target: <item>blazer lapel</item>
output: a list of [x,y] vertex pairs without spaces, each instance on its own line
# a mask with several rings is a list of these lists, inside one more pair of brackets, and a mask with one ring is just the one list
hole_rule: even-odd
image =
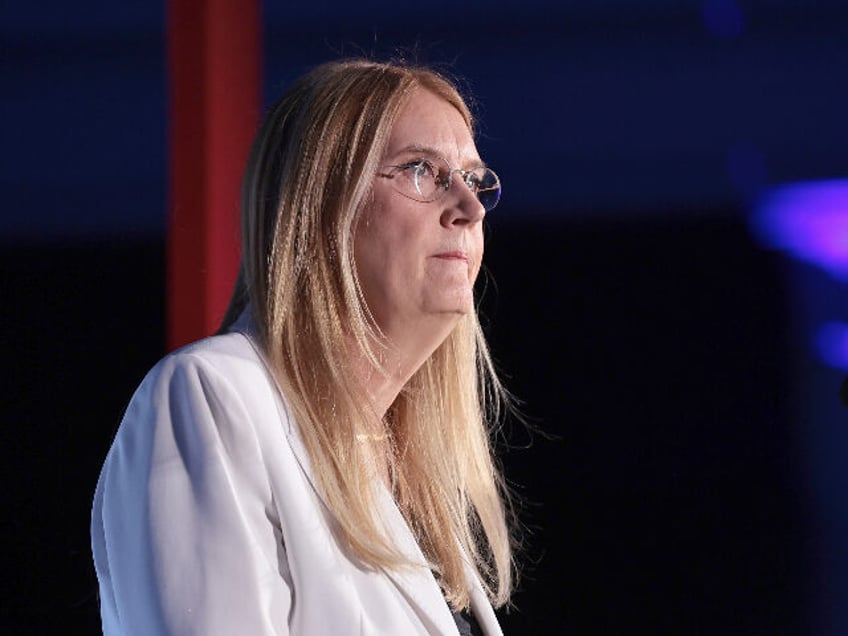
[[458,630],[448,605],[412,532],[388,490],[381,481],[376,485],[381,517],[387,534],[404,556],[411,562],[419,565],[400,568],[383,570],[415,610],[429,632],[435,634],[458,634]]
[[286,438],[295,457],[310,485],[324,506],[329,510],[327,503],[313,476],[309,455],[302,441],[292,414],[283,396],[282,392],[260,345],[253,317],[249,304],[229,330],[241,333],[245,336],[261,362],[269,383],[273,388],[274,398]]
[[[448,606],[419,546],[390,493],[383,483],[378,481],[375,485],[380,517],[383,522],[386,534],[406,559],[418,565],[393,569],[383,568],[382,571],[398,589],[418,616],[430,634],[455,635],[459,633]],[[287,433],[289,443],[300,465],[322,502],[326,505],[320,490],[314,482],[308,454],[300,439],[298,432],[290,421]],[[501,633],[486,631],[487,635]]]
[[471,567],[466,556],[465,565],[465,574],[470,596],[471,609],[475,616],[480,627],[487,636],[503,636],[502,631],[490,602],[480,581],[475,570]]
[[[457,635],[458,631],[447,603],[409,527],[385,485],[378,481],[375,485],[380,517],[383,521],[386,534],[407,560],[420,565],[394,569],[383,568],[383,572],[399,590],[418,616],[430,634]],[[290,417],[286,432],[289,443],[296,458],[313,488],[326,507],[326,503],[314,480],[308,454]],[[280,406],[285,408],[285,404],[281,402]]]

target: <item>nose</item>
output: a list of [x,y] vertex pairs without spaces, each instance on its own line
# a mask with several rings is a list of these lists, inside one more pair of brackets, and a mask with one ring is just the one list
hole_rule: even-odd
[[457,170],[451,176],[450,186],[442,199],[444,207],[441,218],[441,222],[445,227],[470,225],[481,222],[485,214],[485,209],[477,197],[467,185],[461,172]]

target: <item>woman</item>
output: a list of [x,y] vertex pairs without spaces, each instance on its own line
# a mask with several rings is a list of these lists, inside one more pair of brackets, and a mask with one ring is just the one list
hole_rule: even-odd
[[453,85],[430,70],[364,61],[344,61],[322,65],[297,82],[267,115],[252,149],[243,185],[243,256],[238,282],[220,333],[166,356],[146,377],[132,399],[102,471],[94,501],[92,536],[105,634],[412,634],[501,633],[491,607],[507,603],[511,589],[512,558],[502,479],[493,461],[488,432],[503,397],[476,316],[472,291],[483,253],[482,220],[500,197],[500,180],[481,161],[473,140],[471,114]]

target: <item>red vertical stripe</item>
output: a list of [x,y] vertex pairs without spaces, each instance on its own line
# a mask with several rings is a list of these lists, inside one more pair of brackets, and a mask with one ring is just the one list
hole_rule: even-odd
[[168,52],[170,99],[170,190],[167,256],[168,284],[168,347],[173,348],[214,332],[223,315],[237,274],[239,254],[239,214],[240,182],[250,143],[255,132],[260,108],[260,88],[261,30],[258,0],[170,0],[168,7]]

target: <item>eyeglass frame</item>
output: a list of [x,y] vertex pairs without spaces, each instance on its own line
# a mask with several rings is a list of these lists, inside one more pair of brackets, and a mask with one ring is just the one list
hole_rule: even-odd
[[[437,182],[436,194],[431,198],[427,198],[417,189],[421,198],[415,197],[397,187],[394,188],[399,193],[412,199],[424,203],[429,203],[437,201],[449,191],[453,182],[453,174],[459,173],[465,186],[469,189],[487,213],[497,207],[501,197],[502,190],[500,178],[495,171],[485,165],[480,165],[470,169],[455,168],[443,157],[437,155],[432,157],[423,156],[403,164],[389,164],[379,167],[380,170],[388,169],[403,170],[415,167],[419,163],[429,162],[436,164],[436,160],[443,162],[449,170],[442,184]],[[488,209],[468,182],[466,176],[481,168],[493,175],[497,186],[498,196],[494,204]],[[396,175],[378,172],[377,176],[390,179],[394,179]],[[487,188],[483,191],[489,191],[495,188]]]

